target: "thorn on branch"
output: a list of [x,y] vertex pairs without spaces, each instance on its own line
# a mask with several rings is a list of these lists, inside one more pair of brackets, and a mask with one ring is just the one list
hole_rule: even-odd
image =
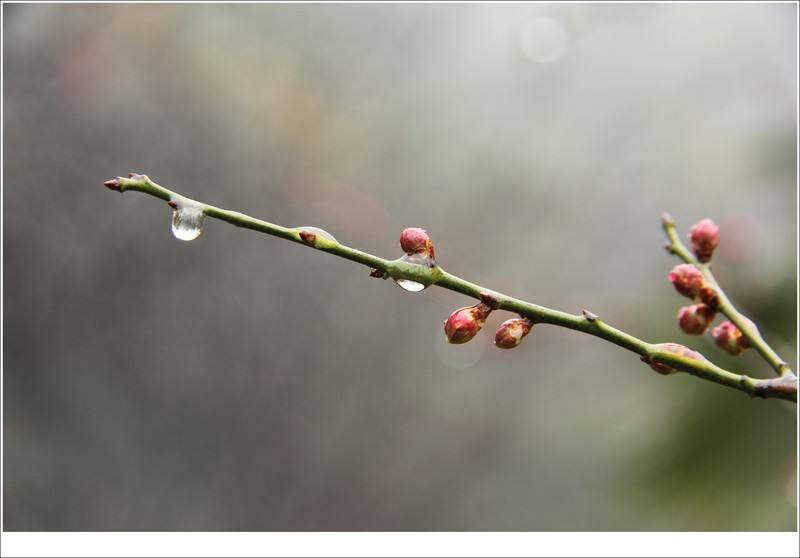
[[600,317],[587,309],[583,309],[582,312],[583,316],[590,322],[594,322]]

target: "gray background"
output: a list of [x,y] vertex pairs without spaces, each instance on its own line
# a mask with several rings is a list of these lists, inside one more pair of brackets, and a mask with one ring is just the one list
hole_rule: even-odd
[[684,233],[699,217],[712,216],[723,228],[715,270],[730,294],[786,359],[796,359],[795,190],[796,6],[792,5],[4,5],[4,418],[5,526],[12,530],[794,530],[795,405],[759,400],[686,376],[659,377],[626,351],[568,330],[539,326],[514,352],[493,349],[490,335],[505,316],[493,314],[482,337],[462,346],[445,345],[440,323],[467,299],[439,288],[415,295],[368,276],[365,267],[211,220],[201,238],[188,244],[171,238],[169,207],[147,195],[109,193],[102,181],[135,170],[192,197],[291,226],[314,224],[330,231],[342,242],[387,257],[400,256],[397,237],[406,225],[428,228],[443,267],[479,284],[573,313],[587,306],[610,322],[648,340],[686,342],[724,366],[768,377],[770,370],[752,353],[735,360],[715,349],[708,338],[690,338],[676,328],[674,314],[683,303],[665,279],[675,261],[663,252],[658,214],[670,210]]

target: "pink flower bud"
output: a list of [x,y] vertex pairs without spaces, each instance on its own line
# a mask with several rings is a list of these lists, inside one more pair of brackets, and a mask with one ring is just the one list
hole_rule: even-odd
[[495,335],[495,346],[502,349],[510,349],[519,345],[524,337],[530,332],[534,324],[529,318],[519,318],[517,319],[511,319],[507,320],[501,324]]
[[[731,321],[724,321],[712,330],[711,334],[717,346],[734,356],[741,354],[745,349],[749,348],[749,343],[740,330]],[[755,330],[755,325],[747,319],[749,325]]]
[[689,298],[694,299],[700,294],[701,290],[706,286],[704,278],[702,274],[697,268],[690,264],[681,264],[674,267],[668,275],[669,280],[680,294]]
[[473,338],[478,333],[485,323],[486,319],[492,310],[489,306],[481,302],[473,306],[466,307],[459,309],[452,313],[448,319],[444,322],[444,329],[448,342],[454,344],[460,344],[465,343]]
[[710,219],[704,218],[691,227],[690,231],[688,236],[691,242],[693,250],[698,260],[704,263],[710,261],[713,252],[720,242],[720,236],[719,227]]
[[[702,361],[706,361],[705,357],[699,353],[682,345],[674,343],[664,343],[662,344],[655,345],[659,350],[667,352],[686,358]],[[677,370],[666,364],[651,361],[646,357],[642,357],[643,361],[648,363],[652,369],[660,374],[665,375],[676,373]]]
[[424,229],[418,228],[407,228],[401,233],[400,240],[401,247],[406,254],[411,255],[421,253],[433,258],[434,254],[432,242],[428,234]]
[[681,308],[677,314],[679,326],[685,333],[692,335],[700,335],[705,333],[715,316],[715,312],[710,306],[701,303]]

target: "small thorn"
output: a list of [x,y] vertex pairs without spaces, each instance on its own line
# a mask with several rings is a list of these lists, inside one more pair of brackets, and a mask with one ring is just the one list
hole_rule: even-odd
[[119,191],[120,191],[119,179],[110,179],[112,180],[108,180],[103,183],[106,187],[112,190]]
[[661,215],[661,220],[663,225],[666,226],[674,226],[675,224],[674,220],[670,214],[664,211]]
[[668,253],[673,254],[674,252],[672,245],[670,242],[665,242],[663,246],[664,246],[664,248]]
[[385,278],[385,276],[384,272],[376,268],[377,269],[373,269],[369,272],[370,277],[379,278]]
[[176,202],[171,200],[166,203],[169,205],[169,206],[176,210],[178,209],[178,206]]
[[599,317],[598,315],[586,309],[582,310],[583,315],[588,321],[592,322],[596,321]]

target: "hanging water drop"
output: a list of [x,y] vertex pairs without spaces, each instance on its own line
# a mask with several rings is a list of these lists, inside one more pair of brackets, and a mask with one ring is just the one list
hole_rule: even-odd
[[[422,253],[416,253],[414,254],[407,254],[401,257],[400,260],[406,262],[417,265],[429,267],[433,266],[433,259],[428,254]],[[409,292],[420,292],[427,288],[427,285],[414,281],[406,279],[395,279],[395,283],[403,289]]]
[[396,284],[406,291],[413,292],[420,292],[424,290],[426,286],[422,284],[417,282],[404,279],[395,280]]
[[195,239],[201,234],[205,216],[202,206],[184,198],[180,199],[174,198],[168,204],[174,208],[172,220],[172,233],[178,239],[185,241],[190,241]]

